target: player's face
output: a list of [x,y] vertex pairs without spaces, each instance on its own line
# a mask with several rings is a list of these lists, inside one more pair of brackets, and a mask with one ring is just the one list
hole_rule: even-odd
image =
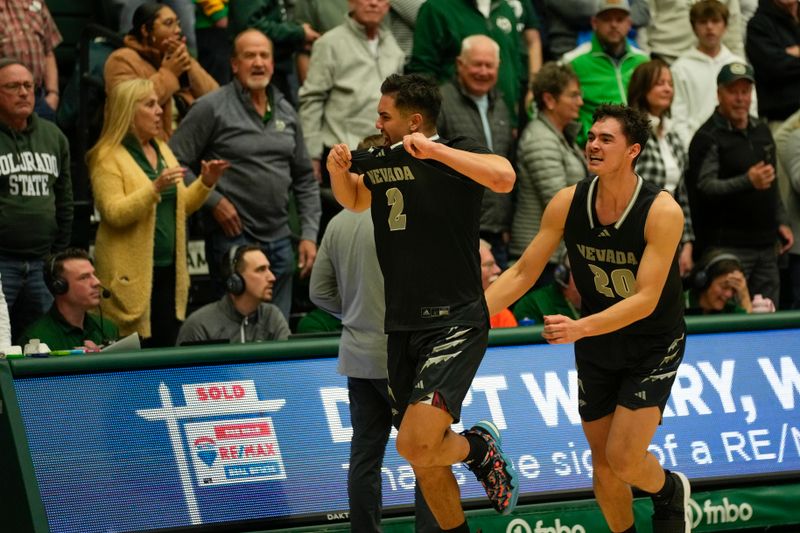
[[593,124],[588,134],[588,138],[585,150],[589,171],[594,174],[600,175],[613,173],[630,168],[631,162],[636,153],[632,153],[633,148],[638,145],[629,146],[628,141],[622,130],[620,123],[614,118],[606,117],[599,120]]
[[95,308],[100,302],[101,285],[99,280],[96,276],[94,267],[90,261],[83,259],[69,259],[64,261],[62,277],[67,281],[69,289],[65,295],[63,296],[69,304],[75,307],[86,310]]
[[244,267],[241,274],[245,282],[246,289],[246,293],[256,299],[265,302],[271,301],[273,294],[273,288],[276,278],[270,269],[270,264],[266,256],[262,251],[254,250],[245,253],[241,259],[244,263]]
[[14,120],[25,119],[33,113],[34,103],[34,87],[32,74],[23,65],[13,64],[0,70],[0,117]]
[[741,79],[723,86],[718,87],[719,112],[725,117],[736,127],[742,129],[747,125],[752,96],[752,89],[753,83],[746,79]]
[[252,31],[240,36],[235,43],[236,49],[236,54],[231,63],[233,73],[240,83],[252,91],[265,89],[268,85],[274,70],[272,43],[260,32]]
[[622,44],[631,28],[631,19],[628,12],[618,9],[609,9],[592,18],[592,25],[599,41],[604,45],[615,47]]
[[412,133],[411,124],[408,116],[400,111],[395,105],[395,98],[391,95],[382,95],[378,105],[378,118],[375,125],[377,129],[381,131],[387,145],[394,144],[401,141],[405,135]]
[[719,47],[723,36],[726,30],[726,25],[722,17],[714,19],[713,18],[697,21],[693,27],[694,32],[698,39],[698,43],[702,49],[713,50]]
[[674,93],[672,77],[669,68],[662,68],[660,74],[651,87],[646,96],[649,111],[654,115],[659,117],[670,108],[673,98]]

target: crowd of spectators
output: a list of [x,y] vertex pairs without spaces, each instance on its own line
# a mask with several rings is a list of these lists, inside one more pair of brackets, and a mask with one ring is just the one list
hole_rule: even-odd
[[[44,1],[10,0],[0,16],[5,31],[0,60],[0,345],[56,330],[72,344],[91,346],[137,332],[148,347],[205,341],[244,342],[287,338],[299,315],[309,313],[328,329],[349,331],[350,318],[312,276],[312,298],[322,309],[292,309],[294,293],[307,290],[321,241],[329,248],[353,240],[353,233],[325,241],[327,223],[338,211],[324,163],[330,145],[357,142],[375,133],[380,83],[390,74],[404,71],[428,74],[441,83],[442,105],[436,128],[444,138],[470,137],[513,162],[518,182],[511,194],[485,193],[480,224],[485,285],[519,255],[537,231],[544,207],[556,192],[588,175],[583,145],[594,108],[607,102],[627,104],[650,114],[652,134],[636,166],[637,174],[672,193],[684,210],[686,224],[678,261],[687,282],[687,307],[701,313],[800,308],[800,162],[800,23],[797,0],[585,0],[162,0],[117,0],[119,20],[108,23],[124,35],[123,44],[104,62],[105,123],[86,158],[98,223],[92,258],[72,249],[73,183],[68,139],[55,124],[61,86],[54,51],[63,38]],[[538,321],[554,309],[576,315],[580,312],[560,250],[555,253],[536,288],[498,323]],[[195,213],[217,299],[186,319],[191,282],[187,266],[188,217]],[[339,250],[325,249],[327,272]],[[99,304],[106,318],[96,319],[87,311]],[[327,313],[346,317],[343,324]]]

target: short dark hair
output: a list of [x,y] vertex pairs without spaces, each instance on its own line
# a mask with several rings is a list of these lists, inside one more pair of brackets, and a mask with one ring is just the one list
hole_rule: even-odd
[[86,250],[79,248],[71,247],[59,252],[55,253],[48,257],[45,266],[43,274],[45,283],[48,288],[53,287],[53,281],[62,277],[64,270],[64,263],[69,260],[79,259],[84,260],[94,263]]
[[651,89],[656,84],[663,69],[669,70],[668,64],[660,58],[655,58],[636,67],[632,75],[629,83],[627,95],[628,105],[640,111],[646,112],[650,112],[647,96]]
[[441,95],[434,79],[428,76],[419,74],[392,74],[384,80],[380,89],[382,95],[393,95],[396,107],[403,112],[420,113],[427,124],[436,125],[441,106]]
[[634,168],[636,162],[643,152],[650,136],[650,129],[649,118],[647,114],[643,112],[628,106],[616,104],[602,104],[596,108],[593,114],[593,124],[605,118],[613,118],[619,122],[623,135],[625,135],[629,145],[640,144],[640,153],[633,161]]
[[566,88],[569,83],[573,81],[578,81],[578,78],[573,69],[568,65],[564,65],[554,62],[547,62],[541,68],[532,81],[531,86],[536,104],[538,110],[542,110],[545,108],[544,93],[550,93],[554,98],[558,98]]
[[223,258],[222,271],[223,275],[227,277],[235,273],[241,274],[244,268],[244,263],[243,259],[246,254],[253,251],[259,251],[266,254],[260,246],[252,244],[234,245]]
[[727,6],[717,0],[700,0],[691,7],[689,14],[691,26],[694,27],[696,23],[707,20],[722,19],[727,27],[728,23],[729,13]]

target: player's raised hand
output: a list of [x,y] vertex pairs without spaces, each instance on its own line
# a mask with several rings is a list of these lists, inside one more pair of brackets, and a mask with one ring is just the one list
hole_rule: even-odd
[[405,150],[418,159],[427,159],[433,157],[433,153],[438,144],[431,140],[423,134],[419,132],[415,132],[403,137],[403,143]]

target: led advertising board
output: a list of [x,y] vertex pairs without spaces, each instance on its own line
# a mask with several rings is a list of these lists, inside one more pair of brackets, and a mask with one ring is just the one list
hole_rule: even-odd
[[[125,532],[255,520],[268,524],[294,517],[327,519],[347,510],[346,475],[351,432],[345,379],[335,373],[335,358],[311,359],[24,377],[14,382],[38,486],[52,533]],[[650,447],[662,463],[695,479],[800,473],[800,329],[692,335],[660,428]],[[520,474],[522,496],[554,491],[585,491],[591,488],[591,457],[580,427],[572,346],[522,345],[490,348],[466,398],[462,412],[464,424],[488,418],[497,425]],[[412,505],[414,481],[410,467],[397,454],[390,439],[383,470],[383,498],[387,507]],[[463,466],[453,467],[464,498],[484,498],[481,487]]]

